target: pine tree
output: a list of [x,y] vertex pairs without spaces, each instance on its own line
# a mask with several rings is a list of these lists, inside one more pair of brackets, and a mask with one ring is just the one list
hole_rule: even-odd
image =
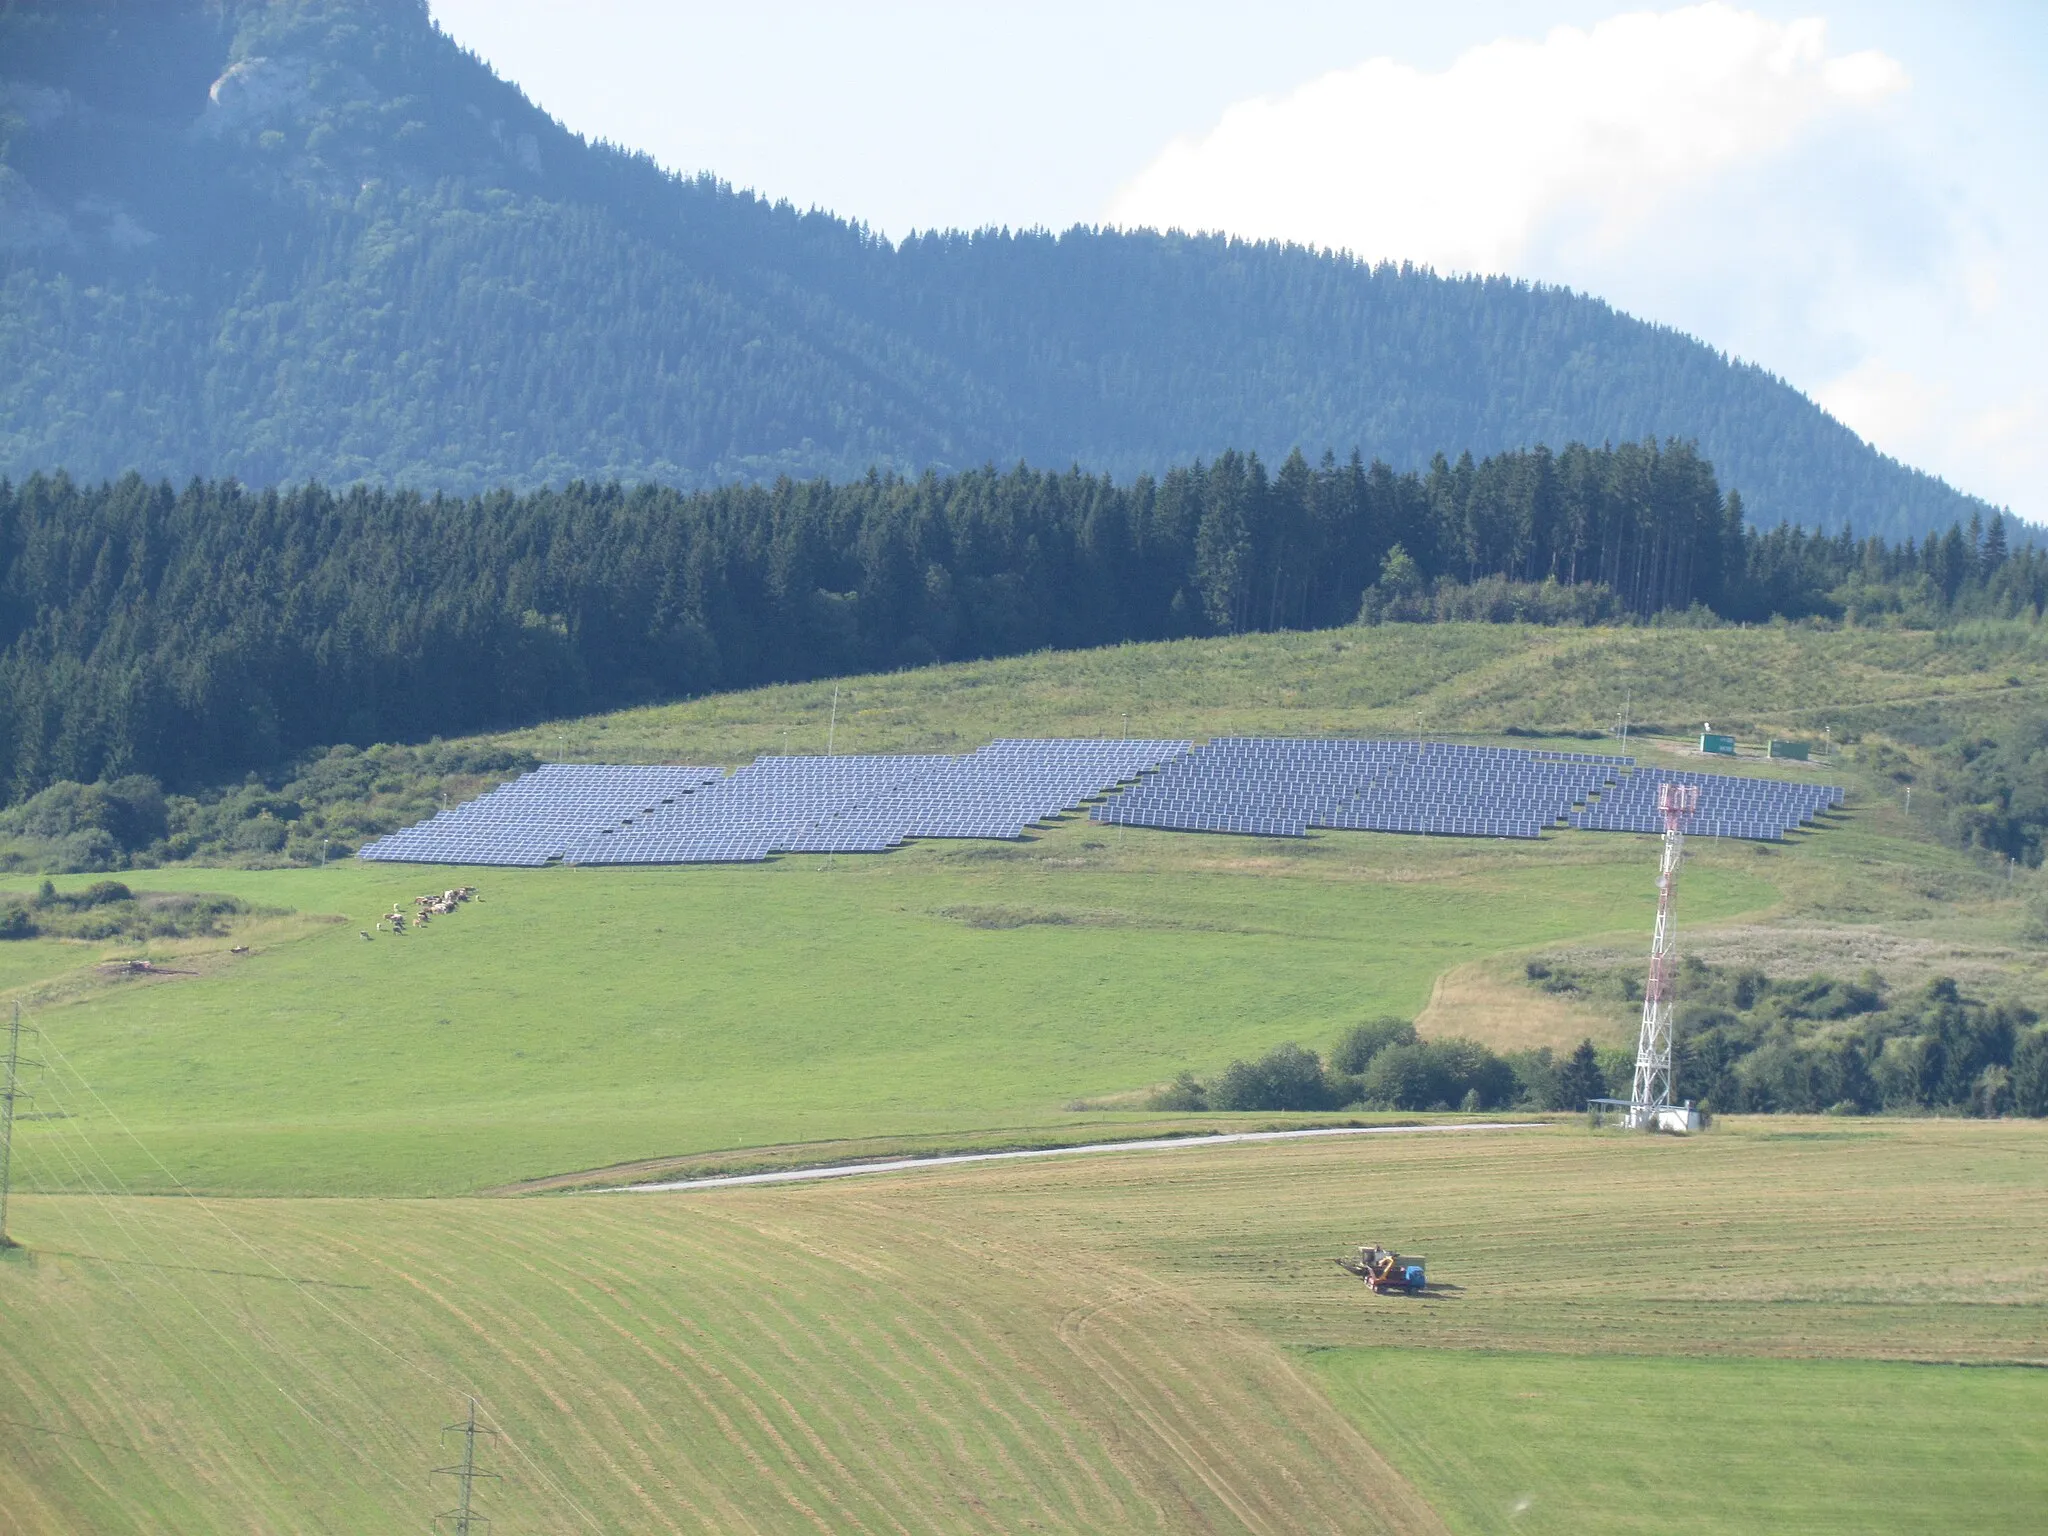
[[1607,1096],[1607,1086],[1593,1042],[1589,1038],[1582,1041],[1562,1067],[1558,1079],[1559,1108],[1570,1110],[1585,1109],[1589,1100]]

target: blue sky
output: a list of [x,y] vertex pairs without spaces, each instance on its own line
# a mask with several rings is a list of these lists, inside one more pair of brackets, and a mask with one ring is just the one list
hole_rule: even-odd
[[916,228],[1143,222],[1282,236],[1455,270],[1504,271],[1587,290],[1783,374],[1883,449],[2031,518],[2048,523],[2048,6],[2039,3],[1620,6],[1495,0],[1467,4],[1051,2],[1030,7],[918,3],[701,5],[684,0],[432,0],[439,23],[574,129],[900,236]]

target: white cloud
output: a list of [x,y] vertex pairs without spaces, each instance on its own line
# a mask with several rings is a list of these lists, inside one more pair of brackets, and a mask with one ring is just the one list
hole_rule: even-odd
[[2027,280],[2040,222],[1986,162],[1987,145],[1959,136],[1952,103],[1916,119],[1905,66],[1881,51],[1831,53],[1823,20],[1775,20],[1717,2],[1481,44],[1433,72],[1382,57],[1322,76],[1287,94],[1236,103],[1205,133],[1173,142],[1118,192],[1107,213],[1111,222],[1283,238],[1452,271],[1500,272],[1572,285],[1776,370],[1882,449],[2039,521],[2048,520],[2048,448],[2034,366],[2045,341],[2044,304]]
[[1237,103],[1206,136],[1177,141],[1117,194],[1109,215],[1115,223],[1255,232],[1455,270],[1514,270],[1546,222],[1568,214],[1598,246],[1619,244],[1689,182],[1784,149],[1811,125],[1835,113],[1867,109],[1906,87],[1900,64],[1874,51],[1829,58],[1821,21],[1777,22],[1718,3],[1664,13],[1621,15],[1585,29],[1558,27],[1540,41],[1504,39],[1472,49],[1439,73],[1380,58],[1323,76],[1283,97]]

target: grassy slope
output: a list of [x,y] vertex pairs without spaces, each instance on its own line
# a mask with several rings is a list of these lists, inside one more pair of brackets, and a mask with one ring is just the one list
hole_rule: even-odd
[[[517,1201],[127,1201],[31,1196],[18,1215],[36,1256],[0,1264],[0,1374],[13,1388],[0,1435],[0,1505],[22,1530],[413,1530],[438,1506],[421,1477],[464,1390],[517,1442],[486,1444],[499,1529],[784,1530],[1436,1530],[1416,1491],[1461,1531],[1535,1492],[1545,1528],[1641,1529],[1609,1493],[1638,1484],[1704,1507],[1712,1529],[1791,1529],[1815,1492],[1833,1493],[1837,1529],[1932,1529],[1975,1511],[1971,1497],[2039,1501],[2048,1374],[1914,1366],[1923,1414],[1868,1401],[1901,1377],[1812,1359],[2038,1361],[2048,1329],[2048,1235],[2036,1217],[2048,1127],[2033,1124],[1801,1122],[1726,1128],[1689,1144],[1594,1137],[1575,1127],[1475,1138],[1245,1147],[928,1172],[831,1186]],[[1328,1259],[1368,1235],[1426,1250],[1445,1294],[1420,1301],[1369,1298]],[[1690,1358],[1684,1453],[1641,1431],[1642,1350]],[[1764,1380],[1814,1455],[1755,1470],[1740,1448],[1778,1423],[1748,1388]],[[1363,1371],[1384,1400],[1363,1406],[1345,1385]],[[1527,1427],[1521,1449],[1493,1439],[1503,1421]]]
[[[1134,832],[1122,840],[1077,823],[1020,850],[929,846],[879,859],[791,859],[763,869],[479,872],[483,901],[406,938],[359,938],[372,913],[436,880],[412,869],[201,873],[202,881],[260,900],[351,913],[196,979],[103,989],[37,1017],[63,1055],[187,1182],[216,1191],[446,1193],[636,1159],[796,1141],[1058,1127],[1075,1098],[1141,1087],[1188,1065],[1206,1071],[1293,1037],[1321,1046],[1353,1017],[1421,1008],[1436,972],[1495,946],[1551,943],[1607,933],[1647,905],[1655,871],[1632,840],[1575,836],[1539,849],[1348,836],[1305,848]],[[1689,910],[1704,918],[1768,907],[1776,861],[1718,849],[1688,889]],[[122,1177],[145,1187],[162,1183],[147,1165],[123,1156]]]
[[2021,702],[2038,707],[2048,698],[2048,639],[2028,625],[2014,624],[1940,633],[1795,630],[1580,630],[1478,625],[1400,626],[1122,646],[755,690],[506,732],[489,738],[564,760],[671,760],[737,763],[761,753],[824,751],[836,690],[838,751],[964,749],[1001,735],[1097,734],[1149,736],[1356,731],[1389,733],[1608,730],[1628,705],[1635,718],[1682,732],[1704,720],[1748,735],[1889,729],[1940,720],[1992,720]]
[[[453,876],[408,868],[235,872],[181,868],[138,875],[133,883],[218,889],[347,921],[300,924],[201,979],[165,987],[71,988],[78,1005],[42,1011],[45,1028],[183,1176],[216,1190],[414,1192],[474,1189],[577,1167],[791,1141],[1025,1133],[1076,1123],[1069,1101],[1140,1089],[1184,1066],[1206,1071],[1290,1037],[1321,1045],[1359,1014],[1420,1009],[1437,974],[1536,945],[1639,945],[1652,854],[1637,839],[1563,834],[1534,847],[1335,834],[1298,842],[1122,833],[1070,823],[1023,847],[930,844],[877,859],[784,859],[768,868],[482,873],[487,901],[421,935],[366,944],[354,936],[379,909]],[[1130,647],[857,679],[842,688],[841,749],[964,746],[1004,731],[1124,730],[1199,735],[1220,731],[1589,728],[1609,719],[1629,689],[1637,716],[1814,722],[1882,709],[1896,722],[2008,708],[2048,674],[2023,626],[1944,636],[1790,631],[1571,631],[1447,625]],[[2039,956],[2013,947],[2018,904],[1977,866],[1934,843],[1849,761],[1828,769],[1858,794],[1846,823],[1785,850],[1700,846],[1685,892],[1689,930],[1744,914],[1776,925],[1809,964],[1839,963],[1876,931],[1926,964],[2034,974]],[[693,702],[523,733],[521,744],[568,755],[735,761],[822,733],[832,689],[813,684]],[[1431,1007],[1429,1025],[1531,1043],[1497,979],[1464,1009]],[[0,947],[31,981],[75,946]],[[1561,1042],[1585,1020],[1547,1022]],[[987,918],[1055,920],[980,929]]]

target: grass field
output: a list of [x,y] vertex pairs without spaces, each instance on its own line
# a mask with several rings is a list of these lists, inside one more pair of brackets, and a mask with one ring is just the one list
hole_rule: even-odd
[[[2048,1127],[2033,1124],[1796,1122],[1733,1126],[1686,1144],[1595,1137],[1582,1130],[1177,1151],[708,1194],[534,1199],[177,1201],[31,1197],[17,1215],[34,1257],[0,1264],[0,1372],[13,1388],[0,1446],[0,1530],[417,1529],[437,1505],[422,1476],[467,1390],[511,1440],[486,1444],[497,1530],[1490,1530],[1525,1495],[1538,1529],[1643,1530],[1639,1510],[1610,1496],[1636,1485],[1701,1509],[1705,1529],[1796,1529],[1824,1493],[1835,1530],[1951,1528],[1959,1489],[2033,1508],[2047,1489],[2048,1371],[1986,1371],[1993,1362],[2041,1361],[2048,1332],[2048,1231],[2038,1219]],[[1424,1300],[1370,1297],[1329,1262],[1347,1241],[1397,1233],[1451,1290]],[[1636,1401],[1667,1371],[1695,1385],[1669,1443]],[[1812,1452],[1751,1471],[1755,1439]]]
[[498,733],[485,738],[565,760],[744,762],[761,753],[825,751],[829,735],[840,752],[963,750],[1000,736],[1057,735],[1175,737],[1223,734],[1606,732],[1624,715],[1680,736],[1707,720],[1748,737],[1872,731],[1914,739],[2048,703],[2048,636],[2017,621],[1940,632],[1818,631],[1779,626],[1730,630],[1579,629],[1467,624],[1404,626],[1182,641],[1055,653],[753,690]]
[[1312,1366],[1340,1405],[1432,1499],[1458,1532],[1668,1531],[1841,1533],[1962,1527],[1979,1534],[2037,1531],[2048,1490],[2048,1382],[2038,1370],[1825,1361],[1725,1360],[1338,1349],[1313,1356]]
[[[18,1140],[17,1252],[0,1257],[0,1532],[415,1531],[451,1497],[426,1485],[465,1392],[485,1404],[497,1530],[1640,1531],[1646,1489],[1709,1529],[1985,1529],[2042,1501],[2048,1365],[2047,1127],[2031,1122],[1733,1121],[1690,1143],[1595,1137],[1574,1123],[1534,1132],[1169,1152],[678,1196],[479,1197],[505,1186],[633,1163],[681,1171],[1192,1128],[1135,1107],[1150,1084],[1391,1011],[1507,1045],[1568,1044],[1600,1019],[1525,1006],[1513,980],[1526,953],[1635,954],[1653,901],[1653,840],[1566,832],[1533,844],[1332,834],[1296,841],[1117,832],[1069,820],[1020,845],[923,843],[890,855],[678,870],[163,869],[123,875],[135,887],[231,892],[264,910],[219,940],[0,943],[0,991],[24,1000],[48,1061]],[[1825,723],[1913,740],[2041,698],[2048,656],[2017,625],[1939,637],[1763,631],[1380,630],[1135,647],[854,680],[842,690],[841,751],[970,746],[1003,733],[1264,731],[1597,731],[1630,695],[1637,719],[1817,733]],[[1688,947],[1798,969],[1963,974],[1974,989],[2037,997],[2046,977],[2013,886],[1949,849],[1847,754],[1825,772],[1852,787],[1846,815],[1779,848],[1695,842],[1681,908]],[[724,761],[822,746],[831,685],[805,685],[562,724],[516,738],[550,757]],[[1367,1237],[1427,1253],[1444,1292],[1416,1302],[1369,1299],[1328,1260]],[[485,899],[405,939],[357,936],[394,902],[464,877]],[[141,954],[191,975],[136,981],[100,968]]]
[[[1359,1016],[1420,1010],[1437,973],[1491,947],[1560,943],[1632,926],[1650,899],[1655,869],[1633,839],[1574,836],[1546,849],[1472,849],[1441,840],[1338,838],[1311,848],[1069,826],[1023,848],[932,845],[872,860],[789,859],[769,867],[477,872],[484,899],[418,934],[361,940],[375,913],[441,877],[389,866],[299,871],[164,871],[135,878],[224,888],[253,901],[341,913],[195,978],[96,989],[36,1017],[68,1061],[187,1183],[210,1190],[273,1193],[448,1193],[634,1160],[788,1142],[1058,1128],[1086,1118],[1064,1107],[1300,1040],[1321,1047]],[[1763,910],[1778,899],[1773,860],[1726,849],[1697,869],[1687,908],[1703,919]],[[154,1168],[124,1154],[121,1174],[137,1187],[160,1187]]]

